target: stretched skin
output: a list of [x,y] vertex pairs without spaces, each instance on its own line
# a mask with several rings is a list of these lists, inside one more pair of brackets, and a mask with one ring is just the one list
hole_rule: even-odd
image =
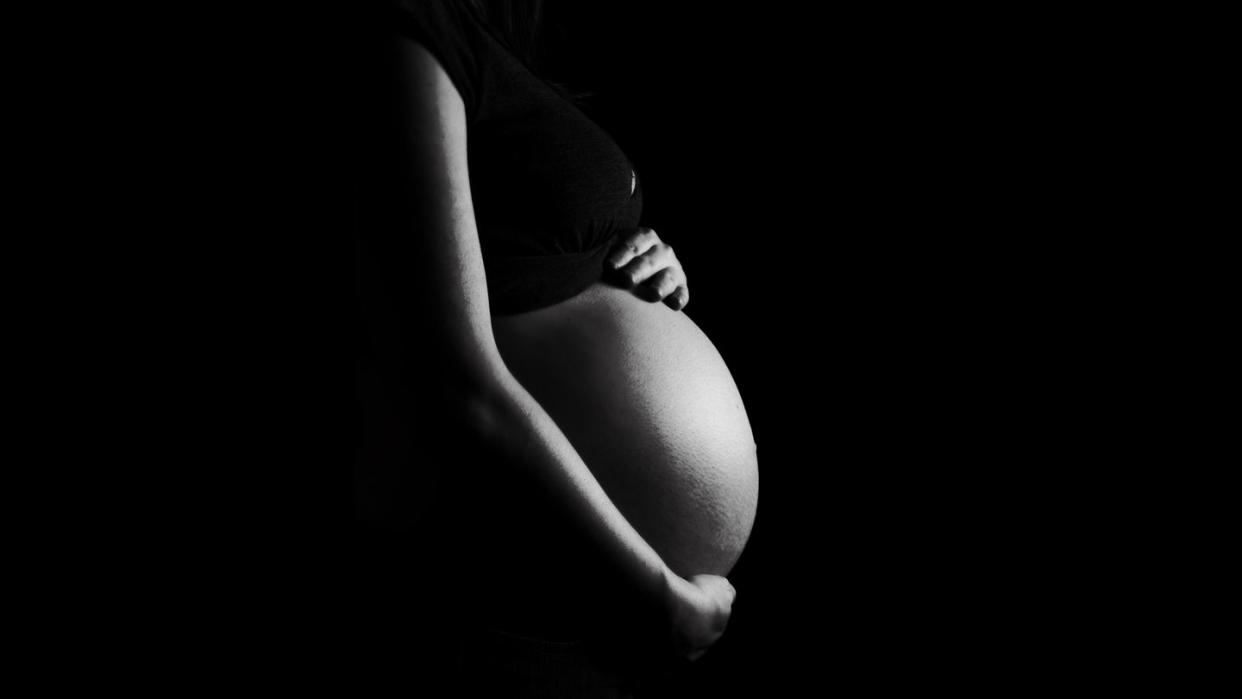
[[565,303],[525,314],[493,318],[493,329],[505,364],[556,421],[619,509],[676,573],[684,577],[704,573],[726,575],[738,559],[750,533],[756,511],[758,488],[756,445],[739,392],[719,352],[687,314],[638,298],[630,291],[599,283]]

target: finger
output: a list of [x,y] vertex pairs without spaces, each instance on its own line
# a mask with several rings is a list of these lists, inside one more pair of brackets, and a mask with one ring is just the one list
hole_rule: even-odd
[[735,589],[732,583],[724,576],[709,574],[699,574],[692,576],[689,580],[694,584],[705,590],[715,588],[725,588],[731,590]]
[[668,295],[663,299],[664,303],[674,310],[683,310],[688,303],[689,299],[689,291],[684,283],[676,288],[672,294]]
[[646,228],[639,229],[619,240],[606,262],[610,268],[617,269],[622,267],[651,248],[660,243],[659,238],[652,229]]
[[704,576],[696,580],[705,592],[709,594],[715,599],[724,604],[726,608],[730,608],[736,596],[736,590],[732,584],[725,578],[720,576]]
[[645,282],[643,289],[643,295],[651,302],[663,300],[674,292],[682,285],[682,277],[680,271],[677,267],[667,267],[655,274]]
[[660,242],[619,269],[619,273],[632,284],[638,284],[643,283],[657,273],[666,268],[679,265],[671,247]]

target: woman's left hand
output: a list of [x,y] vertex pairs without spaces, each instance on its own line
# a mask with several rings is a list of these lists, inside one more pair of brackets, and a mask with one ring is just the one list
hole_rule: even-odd
[[688,304],[689,294],[685,273],[671,246],[661,241],[653,229],[640,227],[636,232],[622,238],[607,258],[606,265],[612,275],[621,282],[632,288],[635,294],[651,302],[662,301],[674,310],[681,310]]

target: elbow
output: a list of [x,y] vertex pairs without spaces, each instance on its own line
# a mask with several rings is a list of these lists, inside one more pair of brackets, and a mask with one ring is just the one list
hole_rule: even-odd
[[503,366],[482,369],[446,371],[437,377],[435,391],[442,405],[446,406],[459,424],[465,427],[473,437],[488,439],[497,434],[505,422],[504,416],[510,412],[506,409],[510,402],[513,378]]
[[517,382],[497,353],[477,352],[430,343],[408,343],[408,349],[392,366],[397,386],[393,396],[402,404],[399,409],[420,425],[420,430],[431,439],[466,439],[477,442],[481,437],[493,437],[503,423],[512,422],[504,416],[512,414],[513,396]]

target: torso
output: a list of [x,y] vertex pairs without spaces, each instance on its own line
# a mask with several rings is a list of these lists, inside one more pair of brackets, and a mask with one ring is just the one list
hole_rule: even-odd
[[[739,392],[719,353],[688,315],[598,281],[578,294],[577,272],[598,276],[611,236],[634,231],[640,222],[643,184],[627,157],[603,130],[526,69],[455,3],[400,3],[408,21],[419,23],[427,40],[441,39],[455,83],[468,86],[470,122],[470,182],[493,310],[493,330],[506,365],[558,424],[626,517],[678,574],[729,573],[749,537],[756,510],[758,479],[754,439]],[[397,344],[404,356],[377,358],[375,368],[362,367],[361,398],[368,408],[364,445],[358,456],[358,508],[377,521],[398,520],[422,537],[410,537],[410,548],[441,542],[451,550],[428,555],[434,561],[454,559],[445,576],[454,590],[477,582],[478,603],[540,621],[555,613],[586,618],[600,613],[598,591],[582,581],[616,577],[551,503],[501,455],[487,453],[438,406],[418,401],[418,394],[387,397],[386,368],[423,365],[416,342]],[[374,143],[375,153],[386,154],[387,142]]]
[[599,282],[566,302],[523,314],[493,318],[493,328],[501,354],[510,370],[552,416],[621,511],[676,572],[684,576],[702,573],[727,574],[736,562],[749,536],[756,510],[758,482],[755,442],[739,392],[717,349],[686,313],[638,298],[633,292]]
[[[567,301],[526,313],[492,317],[494,334],[506,365],[564,432],[619,509],[676,573],[686,576],[702,573],[728,574],[746,545],[757,509],[758,475],[754,438],[737,387],[715,347],[686,313],[638,298],[632,292],[598,282]],[[594,629],[610,635],[645,608],[560,508],[502,455],[489,452],[437,404],[419,400],[418,394],[389,395],[393,373],[364,364],[359,386],[365,411],[365,435],[356,466],[359,512],[362,519],[407,533],[387,555],[448,588],[456,600],[431,602],[475,611],[496,626],[538,635],[575,637]],[[406,356],[391,361],[431,362]]]

